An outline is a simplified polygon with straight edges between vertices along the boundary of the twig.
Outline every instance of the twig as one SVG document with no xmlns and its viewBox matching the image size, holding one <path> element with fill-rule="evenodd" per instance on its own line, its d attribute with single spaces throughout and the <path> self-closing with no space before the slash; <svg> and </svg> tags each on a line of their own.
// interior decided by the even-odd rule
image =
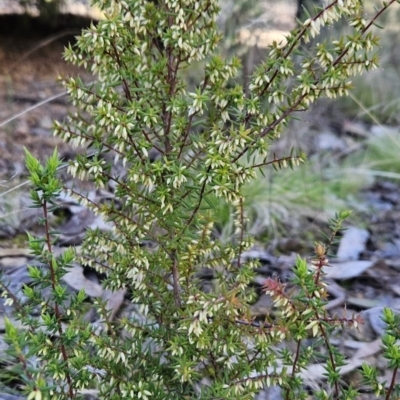
<svg viewBox="0 0 400 400">
<path fill-rule="evenodd" d="M 56 290 L 57 282 L 54 267 L 54 263 L 53 256 L 51 239 L 50 234 L 50 228 L 48 218 L 48 210 L 47 203 L 45 200 L 43 203 L 43 210 L 45 226 L 45 234 L 47 246 L 48 251 L 50 256 L 48 261 L 49 261 L 50 276 L 53 292 L 57 291 Z M 60 349 L 63 359 L 68 367 L 69 360 L 64 343 L 62 342 L 63 334 L 62 321 L 61 312 L 56 301 L 54 303 L 54 310 L 57 322 L 58 327 L 58 331 L 60 339 Z M 69 390 L 69 395 L 71 399 L 75 399 L 75 395 L 73 390 L 72 381 L 69 371 L 67 369 L 66 374 L 66 379 L 68 384 Z"/>
<path fill-rule="evenodd" d="M 51 96 L 44 100 L 39 102 L 28 108 L 24 110 L 1 122 L 0 123 L 0 127 L 1 127 L 9 123 L 27 113 L 41 106 L 50 102 L 67 94 L 67 90 L 60 93 L 52 96 Z"/>
</svg>

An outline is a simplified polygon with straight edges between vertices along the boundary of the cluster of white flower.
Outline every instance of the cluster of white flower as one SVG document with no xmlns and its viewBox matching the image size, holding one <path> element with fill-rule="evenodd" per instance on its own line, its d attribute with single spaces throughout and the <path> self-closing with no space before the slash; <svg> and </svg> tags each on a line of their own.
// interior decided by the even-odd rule
<svg viewBox="0 0 400 400">
<path fill-rule="evenodd" d="M 138 6 L 140 7 L 135 7 L 130 11 L 125 12 L 123 19 L 124 19 L 124 22 L 128 23 L 129 27 L 134 29 L 135 34 L 147 34 L 147 25 L 149 21 L 146 16 L 146 10 L 144 6 Z"/>
</svg>

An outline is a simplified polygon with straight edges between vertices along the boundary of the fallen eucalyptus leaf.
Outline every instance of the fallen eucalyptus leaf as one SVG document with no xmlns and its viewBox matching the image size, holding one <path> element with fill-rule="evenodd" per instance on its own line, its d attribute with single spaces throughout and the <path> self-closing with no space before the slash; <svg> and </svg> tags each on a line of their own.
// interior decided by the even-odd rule
<svg viewBox="0 0 400 400">
<path fill-rule="evenodd" d="M 365 250 L 367 241 L 369 237 L 369 231 L 355 227 L 349 227 L 345 232 L 342 238 L 341 238 L 337 254 L 338 259 L 343 260 L 355 260 L 359 259 L 360 254 Z"/>
<path fill-rule="evenodd" d="M 62 278 L 69 286 L 78 291 L 83 289 L 89 297 L 100 297 L 103 292 L 102 287 L 98 284 L 88 279 L 84 276 L 82 267 L 76 265 L 69 269 L 67 273 Z"/>
<path fill-rule="evenodd" d="M 354 278 L 360 276 L 363 272 L 372 267 L 375 263 L 375 261 L 362 260 L 358 261 L 353 261 L 333 263 L 328 267 L 324 269 L 327 278 L 341 280 L 345 280 Z"/>
</svg>

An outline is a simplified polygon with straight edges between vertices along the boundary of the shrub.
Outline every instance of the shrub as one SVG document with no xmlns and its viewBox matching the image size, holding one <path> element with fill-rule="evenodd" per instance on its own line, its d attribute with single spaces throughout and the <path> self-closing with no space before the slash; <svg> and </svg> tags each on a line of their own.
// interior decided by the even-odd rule
<svg viewBox="0 0 400 400">
<path fill-rule="evenodd" d="M 341 213 L 332 224 L 332 234 L 326 247 L 318 242 L 311 270 L 306 261 L 299 258 L 293 271 L 294 296 L 286 293 L 284 283 L 268 278 L 263 285 L 279 312 L 258 321 L 251 315 L 249 306 L 257 296 L 250 286 L 257 263 L 242 256 L 254 243 L 248 233 L 242 188 L 265 167 L 293 168 L 304 162 L 304 156 L 293 152 L 268 158 L 269 146 L 279 137 L 295 112 L 302 111 L 321 96 L 334 97 L 348 93 L 351 75 L 377 67 L 377 57 L 370 54 L 378 40 L 369 30 L 376 19 L 394 0 L 384 5 L 370 22 L 363 19 L 361 0 L 338 0 L 324 8 L 288 35 L 285 42 L 272 44 L 267 61 L 258 66 L 249 83 L 249 95 L 234 81 L 241 64 L 235 57 L 227 61 L 215 54 L 220 38 L 216 30 L 218 7 L 216 0 L 168 0 L 162 3 L 140 0 L 98 0 L 93 2 L 105 11 L 106 19 L 84 31 L 74 47 L 66 48 L 65 59 L 89 69 L 98 77 L 96 83 L 86 84 L 76 77 L 63 81 L 78 111 L 63 123 L 55 122 L 55 134 L 76 146 L 86 146 L 87 152 L 69 163 L 71 176 L 89 180 L 100 188 L 111 184 L 115 189 L 115 199 L 97 203 L 74 188 L 70 192 L 112 225 L 111 231 L 88 230 L 81 250 L 74 255 L 70 248 L 57 258 L 52 252 L 53 237 L 47 219 L 63 186 L 55 174 L 60 162 L 55 152 L 44 166 L 27 153 L 27 163 L 33 186 L 31 196 L 35 206 L 43 209 L 46 234 L 43 239 L 29 238 L 30 248 L 48 269 L 32 266 L 29 271 L 36 285 L 23 288 L 28 301 L 24 306 L 8 290 L 8 302 L 20 304 L 16 313 L 28 330 L 19 332 L 10 322 L 6 327 L 11 354 L 22 362 L 21 379 L 29 399 L 73 399 L 82 397 L 85 390 L 95 390 L 100 399 L 192 399 L 250 399 L 266 385 L 280 385 L 287 400 L 306 397 L 301 371 L 317 356 L 326 359 L 327 386 L 314 394 L 319 398 L 357 398 L 357 389 L 342 386 L 339 370 L 346 360 L 328 339 L 332 328 L 358 325 L 359 317 L 330 318 L 324 307 L 327 295 L 323 277 L 327 250 L 347 213 Z M 128 293 L 138 312 L 113 320 L 106 304 L 99 299 L 95 302 L 102 324 L 96 327 L 82 320 L 85 293 L 70 294 L 60 282 L 74 259 L 104 275 L 103 287 Z M 353 28 L 353 33 L 332 43 L 322 42 L 306 55 L 301 53 L 301 45 L 318 34 L 321 26 L 333 24 L 342 17 Z M 235 216 L 229 243 L 220 241 L 214 230 L 215 217 L 211 199 L 216 197 L 231 205 Z M 396 317 L 387 312 L 388 331 L 384 343 L 390 363 L 389 368 L 398 369 Z M 200 85 L 189 92 L 182 73 L 194 62 L 203 63 L 204 71 Z M 194 276 L 201 267 L 215 270 L 215 292 L 201 292 Z M 365 380 L 389 398 L 395 387 L 386 390 L 376 379 L 376 370 L 364 367 Z M 123 163 L 124 173 L 116 173 L 115 164 Z M 40 319 L 31 317 L 33 308 L 40 310 Z M 303 345 L 310 336 L 317 339 L 310 345 Z M 284 343 L 295 343 L 292 353 Z M 50 288 L 51 296 L 46 298 L 43 289 Z M 144 246 L 150 240 L 155 246 Z"/>
</svg>

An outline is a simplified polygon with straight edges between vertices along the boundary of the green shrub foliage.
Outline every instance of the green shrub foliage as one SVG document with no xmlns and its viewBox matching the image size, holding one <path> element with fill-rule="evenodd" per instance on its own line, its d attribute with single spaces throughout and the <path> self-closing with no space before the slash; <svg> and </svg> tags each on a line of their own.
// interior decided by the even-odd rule
<svg viewBox="0 0 400 400">
<path fill-rule="evenodd" d="M 86 391 L 104 399 L 251 399 L 266 386 L 279 385 L 286 400 L 306 398 L 302 372 L 322 346 L 325 350 L 317 354 L 326 360 L 327 386 L 314 394 L 318 398 L 356 398 L 357 390 L 342 386 L 339 370 L 346 360 L 329 341 L 329 331 L 348 325 L 357 326 L 359 318 L 334 318 L 327 316 L 323 269 L 328 263 L 325 245 L 317 244 L 311 266 L 299 258 L 294 269 L 294 292 L 290 296 L 280 281 L 267 278 L 263 289 L 270 295 L 278 312 L 257 322 L 251 314 L 249 306 L 256 298 L 249 286 L 257 263 L 242 256 L 253 244 L 247 232 L 242 187 L 266 167 L 295 167 L 304 161 L 304 154 L 267 155 L 271 144 L 279 137 L 295 113 L 306 110 L 318 98 L 345 95 L 351 86 L 351 76 L 377 67 L 377 58 L 372 52 L 378 41 L 370 29 L 377 18 L 393 1 L 386 3 L 369 22 L 364 19 L 361 0 L 338 0 L 318 10 L 281 42 L 272 44 L 266 61 L 257 66 L 247 89 L 234 81 L 241 67 L 238 59 L 223 60 L 216 51 L 221 38 L 216 29 L 217 0 L 166 0 L 162 2 L 139 0 L 97 0 L 93 3 L 103 10 L 106 18 L 83 32 L 75 45 L 65 49 L 65 59 L 88 69 L 97 77 L 89 85 L 76 77 L 63 82 L 77 111 L 64 122 L 55 124 L 55 134 L 87 151 L 68 164 L 71 176 L 91 181 L 99 188 L 113 186 L 115 198 L 98 204 L 77 190 L 70 191 L 111 225 L 110 231 L 89 230 L 74 260 L 105 274 L 104 287 L 114 291 L 126 289 L 135 311 L 113 319 L 110 311 L 100 299 L 96 303 L 102 324 L 95 326 L 81 320 L 85 293 L 68 294 L 60 280 L 74 258 L 70 249 L 57 258 L 52 251 L 52 235 L 46 219 L 62 186 L 55 175 L 59 163 L 56 152 L 44 166 L 28 154 L 27 161 L 33 185 L 32 200 L 44 210 L 45 239 L 30 239 L 30 247 L 50 270 L 33 267 L 29 269 L 38 289 L 49 287 L 52 295 L 45 299 L 42 290 L 26 287 L 27 304 L 18 309 L 18 316 L 29 329 L 18 334 L 10 322 L 6 330 L 15 355 L 24 364 L 23 382 L 30 399 L 81 399 Z M 216 196 L 231 205 L 236 212 L 230 240 L 222 243 L 214 226 L 215 216 L 210 199 Z M 334 41 L 322 40 L 303 55 L 301 46 L 320 33 L 321 27 L 341 20 L 346 20 L 353 33 Z M 214 290 L 206 294 L 200 290 L 194 274 L 203 267 L 215 270 Z M 184 71 L 195 63 L 203 69 L 197 87 L 188 88 Z M 396 330 L 391 328 L 385 343 L 390 357 L 396 357 Z M 380 394 L 386 390 L 367 367 L 366 378 Z M 333 238 L 346 214 L 341 214 L 332 224 Z M 40 320 L 29 316 L 35 308 L 40 308 Z M 392 360 L 390 367 L 397 368 L 398 360 Z M 313 346 L 305 339 L 315 337 Z"/>
</svg>

